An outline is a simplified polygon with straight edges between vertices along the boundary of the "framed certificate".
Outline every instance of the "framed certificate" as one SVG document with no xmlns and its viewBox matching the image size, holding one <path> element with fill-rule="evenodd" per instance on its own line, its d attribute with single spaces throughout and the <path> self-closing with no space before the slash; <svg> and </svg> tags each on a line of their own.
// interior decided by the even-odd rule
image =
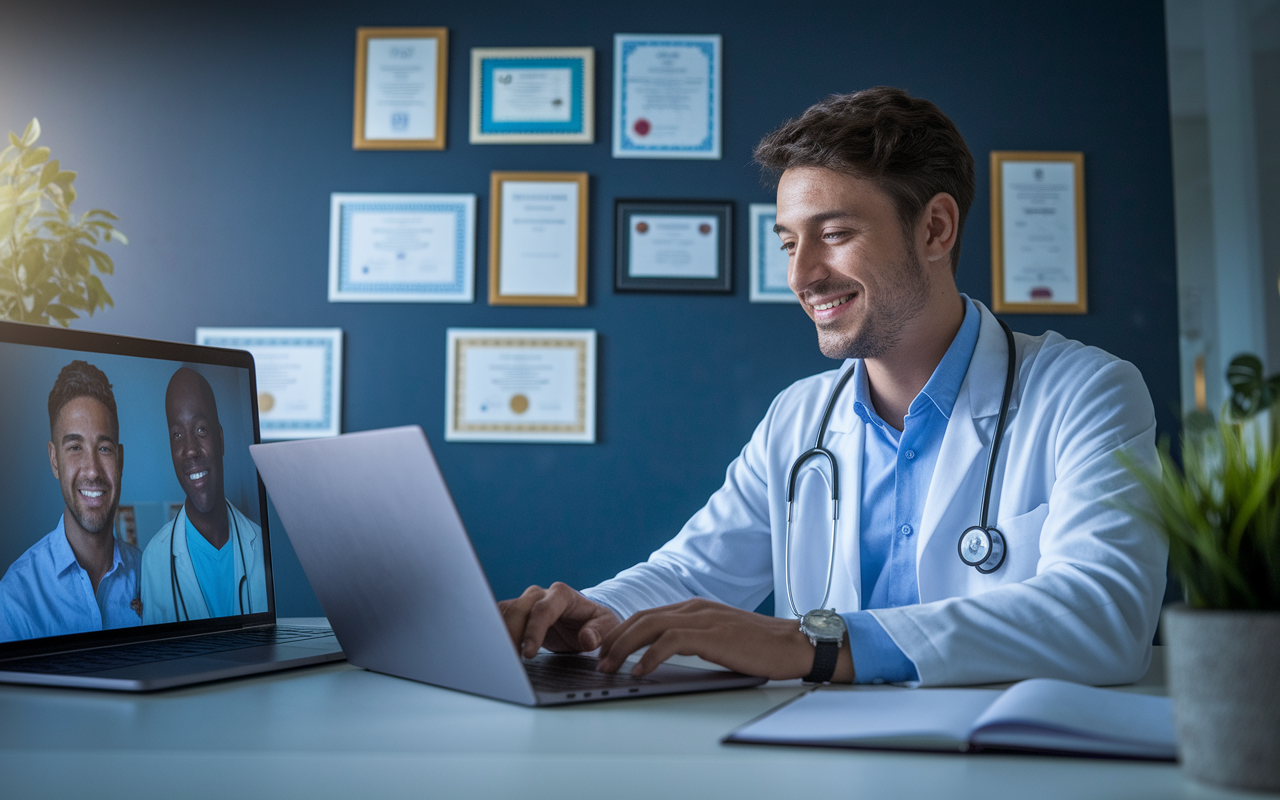
<svg viewBox="0 0 1280 800">
<path fill-rule="evenodd" d="M 355 149 L 425 150 L 444 149 L 447 75 L 447 28 L 365 28 L 357 29 L 354 130 L 353 145 Z"/>
<path fill-rule="evenodd" d="M 473 302 L 474 296 L 475 194 L 343 194 L 331 194 L 329 281 L 330 302 Z"/>
<path fill-rule="evenodd" d="M 471 52 L 471 98 L 470 143 L 593 143 L 594 136 L 594 49 L 589 47 L 576 48 L 474 48 Z"/>
<path fill-rule="evenodd" d="M 615 205 L 616 221 L 615 289 L 622 291 L 731 292 L 731 227 L 732 203 L 728 201 L 685 201 L 617 200 Z"/>
<path fill-rule="evenodd" d="M 676 36 L 617 34 L 615 38 L 614 66 L 613 153 L 614 158 L 676 158 L 719 159 L 721 155 L 721 40 L 720 35 Z"/>
<path fill-rule="evenodd" d="M 789 257 L 782 248 L 779 238 L 774 230 L 778 208 L 773 204 L 749 204 L 750 234 L 749 242 L 750 252 L 750 276 L 749 298 L 751 302 L 762 303 L 766 302 L 799 303 L 798 299 L 789 286 L 788 279 Z"/>
<path fill-rule="evenodd" d="M 313 438 L 335 436 L 340 434 L 342 357 L 342 330 L 334 328 L 196 328 L 196 344 L 246 350 L 254 356 L 258 396 L 257 400 L 262 440 Z"/>
<path fill-rule="evenodd" d="M 993 311 L 1000 313 L 1044 313 L 1087 314 L 1087 288 L 1083 156 L 1081 152 L 1029 152 L 995 151 L 991 153 L 991 196 Z"/>
<path fill-rule="evenodd" d="M 490 263 L 489 300 L 491 305 L 555 306 L 585 306 L 586 300 L 588 177 L 586 173 L 558 172 L 493 172 L 491 176 Z"/>
<path fill-rule="evenodd" d="M 447 331 L 447 384 L 445 439 L 455 441 L 475 441 L 592 443 L 595 439 L 595 330 L 451 329 Z"/>
</svg>

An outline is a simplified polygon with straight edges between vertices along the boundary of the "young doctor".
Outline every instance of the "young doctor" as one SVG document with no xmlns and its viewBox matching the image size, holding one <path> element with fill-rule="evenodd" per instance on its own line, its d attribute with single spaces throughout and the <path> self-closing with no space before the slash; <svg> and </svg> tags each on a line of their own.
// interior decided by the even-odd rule
<svg viewBox="0 0 1280 800">
<path fill-rule="evenodd" d="M 1166 547 L 1157 531 L 1129 511 L 1144 494 L 1117 456 L 1156 470 L 1154 409 L 1135 366 L 1052 332 L 1036 337 L 1011 333 L 981 304 L 959 293 L 954 280 L 965 217 L 974 196 L 974 160 L 956 127 L 934 104 L 884 86 L 821 102 L 763 139 L 754 155 L 764 168 L 778 175 L 776 231 L 790 259 L 789 282 L 817 329 L 821 352 L 844 362 L 836 369 L 796 382 L 776 398 L 719 489 L 674 538 L 644 562 L 581 594 L 560 582 L 499 603 L 513 640 L 527 658 L 539 650 L 584 651 L 600 647 L 601 671 L 614 671 L 639 648 L 649 646 L 632 671 L 642 675 L 673 654 L 695 655 L 741 672 L 777 679 L 871 683 L 968 684 L 1048 676 L 1099 685 L 1134 681 L 1146 670 L 1165 583 Z M 751 612 L 773 590 L 777 619 Z"/>
</svg>

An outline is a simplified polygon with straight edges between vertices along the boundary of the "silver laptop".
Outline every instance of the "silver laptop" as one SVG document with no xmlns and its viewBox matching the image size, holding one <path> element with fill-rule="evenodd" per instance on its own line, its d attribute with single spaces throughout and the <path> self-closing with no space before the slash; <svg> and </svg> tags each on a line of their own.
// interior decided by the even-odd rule
<svg viewBox="0 0 1280 800">
<path fill-rule="evenodd" d="M 132 691 L 153 690 L 343 659 L 338 643 L 328 628 L 277 626 L 266 498 L 248 451 L 259 435 L 254 364 L 249 353 L 0 321 L 0 491 L 0 681 Z"/>
<path fill-rule="evenodd" d="M 524 705 L 549 705 L 760 685 L 765 679 L 729 672 L 666 664 L 640 679 L 628 674 L 629 664 L 616 674 L 599 673 L 591 656 L 543 653 L 530 660 L 523 659 L 512 644 L 493 595 L 422 429 L 415 426 L 341 435 L 335 438 L 253 445 L 250 450 L 303 567 L 350 662 L 371 670 Z"/>
</svg>

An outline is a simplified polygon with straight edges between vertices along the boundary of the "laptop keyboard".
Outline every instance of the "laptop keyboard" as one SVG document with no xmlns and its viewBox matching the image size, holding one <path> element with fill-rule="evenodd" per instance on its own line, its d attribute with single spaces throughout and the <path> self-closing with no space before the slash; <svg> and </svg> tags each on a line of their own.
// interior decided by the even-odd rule
<svg viewBox="0 0 1280 800">
<path fill-rule="evenodd" d="M 273 627 L 241 630 L 163 641 L 136 644 L 16 660 L 0 664 L 0 671 L 52 674 L 78 674 L 220 652 L 327 637 L 333 632 L 328 628 L 277 625 Z"/>
<path fill-rule="evenodd" d="M 525 662 L 524 666 L 537 691 L 560 692 L 578 690 L 619 689 L 657 683 L 651 679 L 632 676 L 629 672 L 603 673 L 596 670 L 597 659 L 585 656 L 556 654 Z"/>
</svg>

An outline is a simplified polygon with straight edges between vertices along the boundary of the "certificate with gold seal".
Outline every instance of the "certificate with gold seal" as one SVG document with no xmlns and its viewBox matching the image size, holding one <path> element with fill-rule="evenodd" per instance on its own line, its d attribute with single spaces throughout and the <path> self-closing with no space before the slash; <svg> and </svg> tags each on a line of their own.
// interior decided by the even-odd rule
<svg viewBox="0 0 1280 800">
<path fill-rule="evenodd" d="M 341 431 L 342 330 L 337 328 L 201 328 L 196 329 L 196 344 L 249 351 L 254 357 L 257 399 L 261 436 L 263 440 L 315 438 L 339 435 Z"/>
<path fill-rule="evenodd" d="M 594 443 L 595 439 L 595 330 L 511 329 L 474 329 L 452 328 L 447 330 L 446 441 Z"/>
</svg>

